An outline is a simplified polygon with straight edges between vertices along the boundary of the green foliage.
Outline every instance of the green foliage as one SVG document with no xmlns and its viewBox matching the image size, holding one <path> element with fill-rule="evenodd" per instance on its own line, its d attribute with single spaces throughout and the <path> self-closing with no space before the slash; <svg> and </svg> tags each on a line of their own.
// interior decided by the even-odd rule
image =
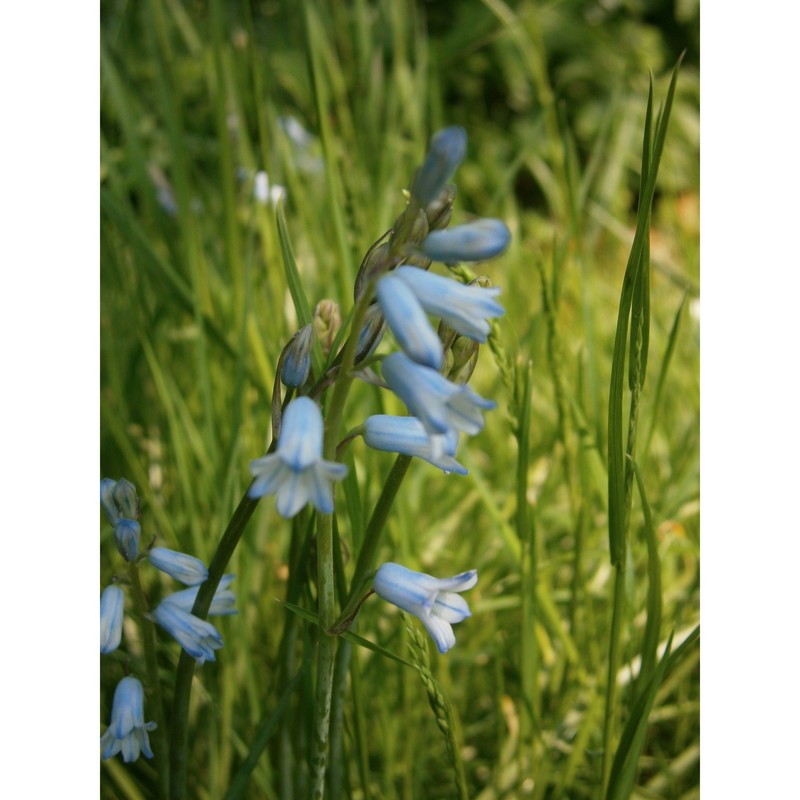
<svg viewBox="0 0 800 800">
<path fill-rule="evenodd" d="M 458 727 L 445 741 L 417 672 L 406 660 L 408 635 L 394 610 L 370 597 L 347 636 L 350 666 L 337 673 L 342 724 L 330 794 L 338 797 L 435 798 L 459 796 L 452 766 L 460 763 L 470 798 L 603 798 L 603 748 L 614 564 L 621 564 L 622 615 L 609 766 L 608 797 L 697 797 L 699 777 L 699 656 L 691 633 L 699 619 L 699 328 L 694 312 L 698 287 L 697 18 L 691 4 L 372 1 L 238 4 L 194 0 L 104 1 L 102 5 L 101 226 L 101 477 L 129 477 L 142 496 L 142 538 L 210 560 L 249 482 L 248 465 L 269 443 L 276 364 L 284 345 L 324 297 L 337 301 L 346 319 L 360 258 L 405 207 L 403 192 L 432 132 L 448 124 L 463 124 L 470 137 L 468 157 L 458 172 L 457 223 L 477 214 L 505 219 L 514 235 L 506 255 L 479 267 L 501 291 L 505 310 L 470 382 L 479 394 L 499 401 L 483 432 L 458 452 L 470 475 L 447 476 L 419 460 L 393 467 L 393 457 L 351 442 L 346 458 L 351 474 L 337 492 L 337 578 L 346 584 L 388 558 L 437 575 L 477 567 L 481 579 L 469 598 L 474 617 L 457 628 L 458 644 L 446 657 L 433 653 L 427 672 Z M 217 661 L 195 672 L 189 719 L 188 797 L 304 798 L 313 730 L 314 681 L 308 656 L 318 637 L 313 522 L 306 514 L 288 523 L 267 500 L 254 511 L 230 563 L 240 613 L 218 623 L 225 642 Z M 103 797 L 156 797 L 154 766 L 142 758 L 133 765 L 103 761 Z M 121 651 L 102 661 L 101 719 L 107 722 L 115 684 L 128 667 L 144 675 L 144 651 L 134 623 L 127 622 Z M 631 399 L 631 337 L 640 320 L 650 337 L 637 382 L 639 443 L 634 462 L 625 458 L 630 433 L 620 420 Z M 404 413 L 399 401 L 365 382 L 354 385 L 343 426 L 349 431 L 371 413 Z M 174 691 L 178 647 L 159 631 L 158 660 L 167 730 Z M 258 169 L 287 190 L 283 205 L 256 202 L 252 186 Z M 101 567 L 104 586 L 120 568 L 104 526 Z M 148 574 L 144 590 L 154 603 L 171 587 Z M 376 539 L 389 477 L 392 507 L 381 542 Z M 652 126 L 643 151 L 649 72 L 653 77 Z M 668 134 L 654 110 L 668 96 L 672 103 Z M 310 134 L 296 142 L 285 131 L 290 117 Z M 687 49 L 677 84 L 664 76 Z M 625 272 L 633 243 L 636 268 Z M 631 325 L 617 338 L 617 319 Z"/>
</svg>

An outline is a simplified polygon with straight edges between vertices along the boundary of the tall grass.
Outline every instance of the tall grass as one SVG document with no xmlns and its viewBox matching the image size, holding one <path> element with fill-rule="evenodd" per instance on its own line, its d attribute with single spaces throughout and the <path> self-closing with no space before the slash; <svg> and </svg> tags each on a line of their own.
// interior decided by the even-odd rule
<svg viewBox="0 0 800 800">
<path fill-rule="evenodd" d="M 428 3 L 393 2 L 234 4 L 152 0 L 102 5 L 102 476 L 128 477 L 140 490 L 144 538 L 210 560 L 250 480 L 247 465 L 268 445 L 275 366 L 284 345 L 323 297 L 352 309 L 352 284 L 362 255 L 404 207 L 403 192 L 433 130 L 462 123 L 470 135 L 469 155 L 458 173 L 457 221 L 479 214 L 504 219 L 513 231 L 512 245 L 503 257 L 480 267 L 502 291 L 506 312 L 470 383 L 500 406 L 463 454 L 468 477 L 447 476 L 417 460 L 393 467 L 392 457 L 352 444 L 333 539 L 340 583 L 351 581 L 386 480 L 402 480 L 374 563 L 390 558 L 437 575 L 477 566 L 481 580 L 469 599 L 474 617 L 458 628 L 458 644 L 447 656 L 424 655 L 397 615 L 372 600 L 364 605 L 334 664 L 333 734 L 326 798 L 506 798 L 697 797 L 699 793 L 699 511 L 698 264 L 695 67 L 684 63 L 675 84 L 668 74 L 677 57 L 653 29 L 634 19 L 587 21 L 569 4 L 453 3 L 448 26 Z M 255 509 L 231 558 L 239 613 L 218 625 L 226 643 L 216 662 L 194 671 L 189 710 L 187 797 L 303 798 L 309 796 L 313 745 L 316 540 L 306 518 L 284 521 L 266 501 Z M 157 797 L 158 751 L 153 762 L 102 762 L 104 797 Z M 107 723 L 115 683 L 145 657 L 134 622 L 127 622 L 123 651 L 102 660 L 101 718 Z M 349 397 L 344 429 L 377 412 L 402 413 L 400 402 L 358 381 Z M 166 733 L 170 735 L 178 652 L 165 635 L 158 650 Z M 253 178 L 259 169 L 287 190 L 283 209 L 253 199 Z M 103 583 L 119 568 L 106 527 L 100 540 Z M 294 142 L 285 129 L 290 117 L 310 132 L 307 141 Z M 144 587 L 153 601 L 169 590 L 166 581 Z M 648 66 L 655 75 L 649 102 Z"/>
</svg>

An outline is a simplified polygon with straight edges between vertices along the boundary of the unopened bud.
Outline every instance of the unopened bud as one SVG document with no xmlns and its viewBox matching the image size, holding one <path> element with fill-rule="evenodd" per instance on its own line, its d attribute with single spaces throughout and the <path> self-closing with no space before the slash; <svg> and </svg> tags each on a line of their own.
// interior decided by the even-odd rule
<svg viewBox="0 0 800 800">
<path fill-rule="evenodd" d="M 120 515 L 119 510 L 113 496 L 113 492 L 116 481 L 107 478 L 100 481 L 100 499 L 101 505 L 104 510 L 109 521 L 112 525 L 116 522 Z"/>
<path fill-rule="evenodd" d="M 467 134 L 461 126 L 452 126 L 436 133 L 432 138 L 424 162 L 415 175 L 411 191 L 412 195 L 422 207 L 434 201 L 467 153 Z"/>
<path fill-rule="evenodd" d="M 381 340 L 385 329 L 385 321 L 379 305 L 374 302 L 367 310 L 361 330 L 359 333 L 355 363 L 359 363 L 372 354 L 377 347 Z"/>
<path fill-rule="evenodd" d="M 134 520 L 138 520 L 140 513 L 140 501 L 134 485 L 125 478 L 121 478 L 114 486 L 112 494 L 119 511 L 119 516 Z"/>
<path fill-rule="evenodd" d="M 116 545 L 118 550 L 125 560 L 129 562 L 135 560 L 138 555 L 141 530 L 139 523 L 134 520 L 126 518 L 119 518 L 114 526 L 114 536 Z"/>
<path fill-rule="evenodd" d="M 342 323 L 342 318 L 339 305 L 334 300 L 324 299 L 316 305 L 313 316 L 313 325 L 324 355 L 327 357 L 331 350 L 334 341 Z"/>
<path fill-rule="evenodd" d="M 456 185 L 451 183 L 446 185 L 442 190 L 436 199 L 429 203 L 425 209 L 430 231 L 439 230 L 447 227 L 451 221 L 453 205 L 456 195 Z"/>
<path fill-rule="evenodd" d="M 459 336 L 455 340 L 449 352 L 452 357 L 452 362 L 445 376 L 452 382 L 458 384 L 466 384 L 472 376 L 478 360 L 480 345 L 477 341 L 465 336 Z"/>
<path fill-rule="evenodd" d="M 356 302 L 360 299 L 367 285 L 372 279 L 394 267 L 402 260 L 400 256 L 390 256 L 391 249 L 389 241 L 372 246 L 362 261 L 354 286 L 354 298 Z"/>
<path fill-rule="evenodd" d="M 311 351 L 314 339 L 314 328 L 312 324 L 308 324 L 295 334 L 286 347 L 281 374 L 281 381 L 285 386 L 297 388 L 305 383 L 309 375 L 311 363 Z"/>
</svg>

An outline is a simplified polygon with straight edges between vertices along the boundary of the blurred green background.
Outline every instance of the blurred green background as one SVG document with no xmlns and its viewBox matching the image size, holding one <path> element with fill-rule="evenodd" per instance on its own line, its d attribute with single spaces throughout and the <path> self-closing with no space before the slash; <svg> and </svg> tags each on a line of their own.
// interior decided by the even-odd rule
<svg viewBox="0 0 800 800">
<path fill-rule="evenodd" d="M 422 2 L 379 0 L 237 3 L 102 1 L 101 57 L 101 477 L 130 478 L 141 494 L 143 538 L 208 559 L 249 480 L 248 463 L 266 449 L 275 362 L 298 322 L 287 288 L 274 204 L 253 196 L 257 171 L 285 190 L 286 227 L 310 303 L 329 297 L 350 311 L 354 277 L 363 254 L 403 210 L 405 189 L 433 131 L 460 123 L 469 132 L 469 154 L 457 173 L 456 224 L 477 216 L 501 217 L 513 231 L 507 254 L 479 268 L 504 290 L 498 352 L 483 352 L 471 385 L 499 403 L 482 434 L 460 445 L 468 477 L 445 476 L 423 462 L 413 462 L 395 506 L 380 557 L 445 577 L 476 566 L 481 579 L 468 598 L 474 617 L 457 628 L 458 646 L 445 657 L 431 654 L 433 669 L 456 714 L 470 797 L 600 798 L 603 711 L 610 617 L 606 455 L 608 394 L 618 300 L 635 223 L 649 74 L 658 104 L 678 55 L 685 51 L 653 208 L 650 358 L 640 414 L 638 462 L 645 482 L 660 556 L 662 613 L 659 640 L 685 637 L 699 617 L 699 10 L 694 2 Z M 285 598 L 291 538 L 304 535 L 264 501 L 256 513 L 232 562 L 240 614 L 219 623 L 226 644 L 217 661 L 197 671 L 191 716 L 190 797 L 222 798 L 262 721 L 280 697 L 281 639 L 288 615 L 274 598 Z M 339 797 L 442 798 L 455 796 L 446 748 L 415 671 L 355 646 L 345 709 Z M 693 647 L 662 683 L 652 708 L 633 797 L 699 797 L 699 650 Z M 294 693 L 287 722 L 271 740 L 248 784 L 247 798 L 304 798 L 312 691 L 304 684 Z M 634 495 L 618 724 L 630 717 L 647 613 L 648 561 L 641 504 Z M 345 553 L 353 553 L 392 461 L 356 442 L 347 457 L 351 470 L 338 522 Z M 154 797 L 153 765 L 112 760 L 102 764 L 104 797 Z M 407 636 L 394 610 L 372 599 L 359 615 L 358 633 L 405 658 Z M 129 618 L 121 651 L 102 659 L 101 720 L 107 722 L 115 682 L 141 666 L 140 636 Z M 402 413 L 399 402 L 365 383 L 352 392 L 345 423 L 351 428 L 373 412 Z M 519 379 L 530 361 L 530 433 L 524 458 L 519 459 L 521 395 Z M 103 585 L 122 569 L 106 524 L 100 536 Z M 164 635 L 160 656 L 165 696 L 170 696 L 178 647 Z M 305 623 L 296 626 L 296 667 L 311 651 L 316 631 Z M 148 574 L 151 600 L 178 588 Z M 532 541 L 519 538 L 519 504 L 530 514 Z M 308 581 L 301 602 L 313 609 L 314 581 Z"/>
</svg>

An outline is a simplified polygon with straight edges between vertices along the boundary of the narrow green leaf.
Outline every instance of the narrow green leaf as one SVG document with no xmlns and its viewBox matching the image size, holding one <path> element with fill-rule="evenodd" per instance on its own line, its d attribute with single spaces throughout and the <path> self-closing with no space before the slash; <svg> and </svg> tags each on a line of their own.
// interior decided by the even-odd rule
<svg viewBox="0 0 800 800">
<path fill-rule="evenodd" d="M 644 519 L 643 530 L 647 545 L 648 557 L 648 575 L 647 618 L 642 647 L 641 664 L 638 683 L 644 683 L 650 678 L 655 668 L 662 616 L 661 567 L 658 551 L 658 545 L 650 507 L 646 495 L 643 478 L 636 462 L 631 462 L 639 490 Z"/>
<path fill-rule="evenodd" d="M 673 355 L 688 294 L 684 293 L 674 318 L 668 339 L 661 365 L 652 404 L 652 411 L 650 427 L 641 458 L 644 463 L 649 452 L 651 442 L 658 418 L 663 390 L 666 380 L 666 375 Z"/>
<path fill-rule="evenodd" d="M 606 800 L 628 800 L 633 789 L 638 769 L 638 763 L 645 741 L 648 720 L 656 693 L 668 669 L 672 636 L 670 636 L 665 653 L 658 665 L 654 674 L 632 706 L 630 715 L 623 731 L 611 770 Z"/>
<path fill-rule="evenodd" d="M 288 286 L 293 302 L 300 328 L 312 323 L 313 315 L 297 265 L 288 231 L 282 202 L 277 204 L 276 217 L 280 247 Z M 320 375 L 322 370 L 323 362 L 321 350 L 319 344 L 315 339 L 312 355 L 315 375 Z"/>
<path fill-rule="evenodd" d="M 415 665 L 408 661 L 396 655 L 390 651 L 358 635 L 351 632 L 346 632 L 339 635 L 346 640 L 352 643 L 410 667 L 416 669 Z M 279 603 L 303 619 L 315 625 L 319 626 L 319 619 L 317 614 L 287 601 L 278 600 Z"/>
</svg>

